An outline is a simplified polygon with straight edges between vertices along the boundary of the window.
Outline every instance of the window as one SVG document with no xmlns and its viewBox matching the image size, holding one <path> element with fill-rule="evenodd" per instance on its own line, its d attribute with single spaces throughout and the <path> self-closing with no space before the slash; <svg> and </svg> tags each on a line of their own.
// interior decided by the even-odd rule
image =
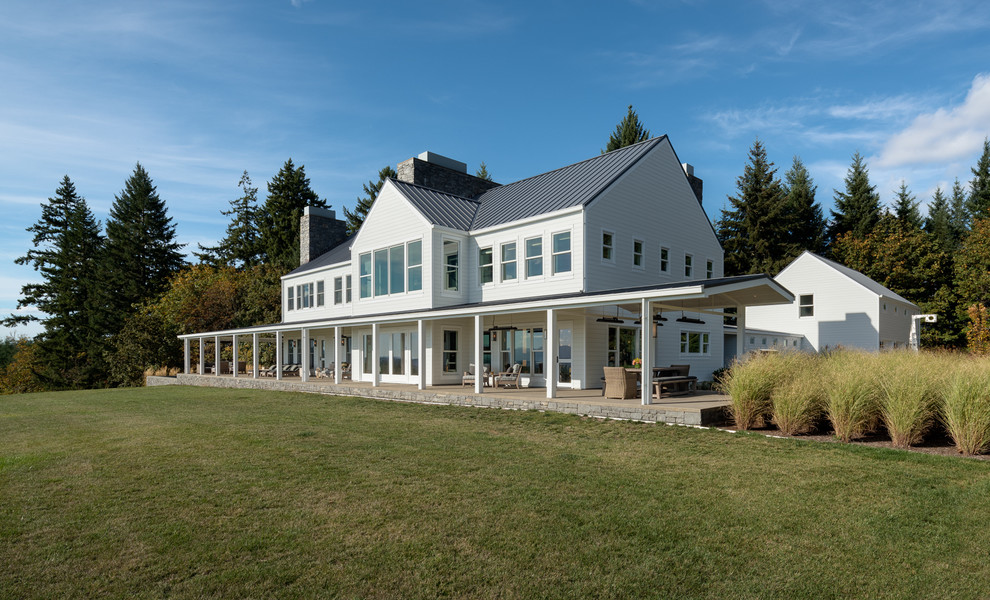
<svg viewBox="0 0 990 600">
<path fill-rule="evenodd" d="M 345 290 L 345 303 L 352 303 L 352 275 L 347 275 L 345 279 L 346 283 Z"/>
<path fill-rule="evenodd" d="M 810 317 L 814 316 L 814 307 L 813 294 L 799 295 L 799 317 Z"/>
<path fill-rule="evenodd" d="M 543 276 L 542 237 L 536 237 L 525 240 L 526 264 L 526 278 Z"/>
<path fill-rule="evenodd" d="M 516 242 L 501 244 L 501 281 L 515 280 L 517 277 L 516 254 Z"/>
<path fill-rule="evenodd" d="M 316 306 L 320 307 L 324 306 L 325 300 L 325 296 L 324 281 L 321 280 L 316 283 Z"/>
<path fill-rule="evenodd" d="M 444 289 L 450 291 L 458 291 L 458 270 L 459 266 L 458 261 L 459 244 L 457 241 L 445 240 L 443 243 L 443 253 L 445 269 Z"/>
<path fill-rule="evenodd" d="M 669 273 L 669 257 L 670 253 L 669 248 L 661 247 L 660 252 L 660 271 L 663 273 Z"/>
<path fill-rule="evenodd" d="M 294 310 L 294 286 L 289 286 L 287 292 L 288 292 L 287 299 L 287 310 L 290 311 Z"/>
<path fill-rule="evenodd" d="M 338 305 L 343 303 L 343 277 L 338 277 L 334 279 L 334 304 Z"/>
<path fill-rule="evenodd" d="M 407 287 L 408 291 L 418 291 L 422 290 L 422 241 L 409 242 L 407 249 L 408 258 L 407 279 Z"/>
<path fill-rule="evenodd" d="M 442 368 L 443 373 L 457 373 L 457 331 L 451 330 L 443 330 L 443 337 Z"/>
<path fill-rule="evenodd" d="M 371 278 L 372 266 L 371 253 L 364 253 L 359 256 L 359 294 L 361 299 L 371 297 Z"/>
<path fill-rule="evenodd" d="M 711 280 L 714 276 L 714 262 L 711 260 L 706 260 L 706 278 Z"/>
<path fill-rule="evenodd" d="M 684 267 L 684 271 L 685 277 L 693 277 L 693 256 L 689 254 L 686 254 L 685 257 Z"/>
<path fill-rule="evenodd" d="M 296 305 L 297 309 L 301 309 L 304 308 L 303 299 L 303 289 L 302 285 L 296 285 L 296 300 L 297 298 Z"/>
<path fill-rule="evenodd" d="M 552 235 L 552 273 L 557 274 L 571 271 L 571 235 L 569 231 L 556 233 Z"/>
<path fill-rule="evenodd" d="M 405 292 L 405 246 L 401 244 L 389 248 L 389 294 L 395 294 Z"/>
<path fill-rule="evenodd" d="M 644 267 L 643 258 L 643 254 L 644 242 L 640 240 L 633 239 L 633 267 L 642 269 Z"/>
<path fill-rule="evenodd" d="M 493 251 L 491 247 L 479 249 L 479 281 L 481 285 L 492 283 L 494 278 L 493 267 Z"/>
<path fill-rule="evenodd" d="M 315 286 L 313 283 L 305 284 L 306 292 L 306 304 L 307 308 L 315 306 Z"/>
<path fill-rule="evenodd" d="M 613 246 L 614 242 L 613 237 L 613 233 L 607 231 L 603 231 L 602 236 L 602 260 L 611 262 L 614 261 Z"/>
<path fill-rule="evenodd" d="M 388 256 L 388 249 L 374 250 L 374 293 L 376 297 L 388 294 L 388 265 L 389 261 Z"/>
<path fill-rule="evenodd" d="M 707 355 L 709 352 L 709 338 L 710 334 L 706 332 L 700 332 L 682 331 L 680 334 L 680 352 L 683 354 L 703 354 Z"/>
</svg>

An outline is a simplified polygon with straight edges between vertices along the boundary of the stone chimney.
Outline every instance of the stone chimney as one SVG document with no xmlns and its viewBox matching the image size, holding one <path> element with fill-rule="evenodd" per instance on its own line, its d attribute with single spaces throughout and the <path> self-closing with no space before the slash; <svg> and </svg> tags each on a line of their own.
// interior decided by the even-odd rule
<svg viewBox="0 0 990 600">
<path fill-rule="evenodd" d="M 344 241 L 347 237 L 346 222 L 335 219 L 335 212 L 328 209 L 306 206 L 300 221 L 300 267 L 330 250 Z"/>
<path fill-rule="evenodd" d="M 415 157 L 411 158 L 397 165 L 398 180 L 404 182 L 422 186 L 446 193 L 469 198 L 474 198 L 499 184 L 476 177 L 467 173 L 467 164 L 430 152 L 424 152 Z"/>
<path fill-rule="evenodd" d="M 688 179 L 690 185 L 696 196 L 700 205 L 702 203 L 703 193 L 703 180 L 694 175 L 694 167 L 687 163 L 682 163 L 682 167 Z"/>
</svg>

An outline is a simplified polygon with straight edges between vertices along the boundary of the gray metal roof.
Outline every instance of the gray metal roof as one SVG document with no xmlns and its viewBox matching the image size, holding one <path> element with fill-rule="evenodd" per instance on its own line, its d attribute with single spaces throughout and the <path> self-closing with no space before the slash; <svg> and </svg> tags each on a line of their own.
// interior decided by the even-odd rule
<svg viewBox="0 0 990 600">
<path fill-rule="evenodd" d="M 402 195 L 432 224 L 465 231 L 469 229 L 479 206 L 479 201 L 448 194 L 413 184 L 392 180 Z"/>
<path fill-rule="evenodd" d="M 343 242 L 330 250 L 307 263 L 291 271 L 288 275 L 292 275 L 301 273 L 327 266 L 350 261 L 351 257 L 350 248 L 356 233 L 346 238 Z"/>
</svg>

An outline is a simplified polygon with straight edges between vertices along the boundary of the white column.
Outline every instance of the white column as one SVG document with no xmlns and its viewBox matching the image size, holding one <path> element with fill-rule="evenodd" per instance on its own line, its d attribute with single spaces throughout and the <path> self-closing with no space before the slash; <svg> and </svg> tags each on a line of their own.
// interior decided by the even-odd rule
<svg viewBox="0 0 990 600">
<path fill-rule="evenodd" d="M 276 364 L 276 380 L 282 380 L 282 357 L 283 353 L 282 346 L 282 333 L 276 330 L 275 335 Z"/>
<path fill-rule="evenodd" d="M 201 336 L 199 339 L 199 359 L 198 374 L 203 376 L 204 372 L 205 362 L 204 354 L 205 350 L 205 345 L 204 340 Z"/>
<path fill-rule="evenodd" d="M 214 375 L 219 377 L 220 371 L 220 343 L 219 336 L 214 336 L 215 344 L 215 358 Z"/>
<path fill-rule="evenodd" d="M 187 337 L 184 341 L 184 374 L 189 375 L 191 366 L 190 345 L 190 341 Z"/>
<path fill-rule="evenodd" d="M 258 337 L 258 333 L 254 332 L 252 335 L 252 365 L 253 373 L 252 377 L 256 380 L 259 376 L 259 358 Z"/>
<path fill-rule="evenodd" d="M 378 344 L 379 330 L 379 325 L 376 323 L 372 323 L 372 358 L 371 362 L 372 368 L 372 381 L 373 387 L 378 387 L 380 383 L 379 354 Z"/>
<path fill-rule="evenodd" d="M 309 382 L 310 356 L 310 345 L 309 328 L 303 328 L 301 334 L 301 361 L 300 380 L 303 382 Z"/>
<path fill-rule="evenodd" d="M 546 363 L 544 367 L 546 375 L 547 398 L 552 399 L 556 398 L 557 392 L 557 383 L 559 367 L 558 362 L 557 321 L 556 311 L 548 308 L 547 313 L 546 326 L 544 338 L 544 354 L 546 358 Z"/>
<path fill-rule="evenodd" d="M 736 356 L 737 360 L 741 360 L 744 354 L 745 342 L 745 306 L 739 305 L 737 308 L 737 326 L 736 349 Z"/>
<path fill-rule="evenodd" d="M 652 403 L 653 372 L 652 339 L 648 324 L 651 318 L 651 309 L 650 302 L 644 298 L 641 302 L 640 320 L 641 324 L 641 334 L 642 352 L 641 387 L 642 405 L 648 405 Z"/>
<path fill-rule="evenodd" d="M 475 370 L 474 392 L 478 394 L 483 393 L 484 382 L 483 371 L 483 319 L 481 315 L 474 315 L 474 358 Z"/>
<path fill-rule="evenodd" d="M 238 343 L 237 334 L 232 334 L 232 366 L 231 368 L 233 377 L 236 378 L 238 373 Z"/>
<path fill-rule="evenodd" d="M 418 362 L 418 371 L 417 386 L 419 390 L 424 390 L 426 386 L 427 376 L 427 363 L 425 355 L 426 348 L 424 320 L 420 319 L 417 322 L 417 326 Z"/>
<path fill-rule="evenodd" d="M 334 384 L 340 384 L 342 380 L 342 359 L 343 353 L 341 348 L 342 344 L 341 331 L 341 327 L 334 327 L 333 344 L 334 350 L 333 354 L 334 366 Z"/>
</svg>

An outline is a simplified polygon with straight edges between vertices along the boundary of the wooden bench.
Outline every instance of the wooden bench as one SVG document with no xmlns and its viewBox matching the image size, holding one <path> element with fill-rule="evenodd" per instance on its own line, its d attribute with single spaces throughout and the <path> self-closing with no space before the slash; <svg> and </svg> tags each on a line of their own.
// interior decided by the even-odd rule
<svg viewBox="0 0 990 600">
<path fill-rule="evenodd" d="M 668 396 L 682 395 L 696 392 L 697 377 L 693 376 L 679 376 L 658 377 L 653 379 L 654 393 L 654 397 L 658 399 L 662 398 L 665 391 Z"/>
</svg>

